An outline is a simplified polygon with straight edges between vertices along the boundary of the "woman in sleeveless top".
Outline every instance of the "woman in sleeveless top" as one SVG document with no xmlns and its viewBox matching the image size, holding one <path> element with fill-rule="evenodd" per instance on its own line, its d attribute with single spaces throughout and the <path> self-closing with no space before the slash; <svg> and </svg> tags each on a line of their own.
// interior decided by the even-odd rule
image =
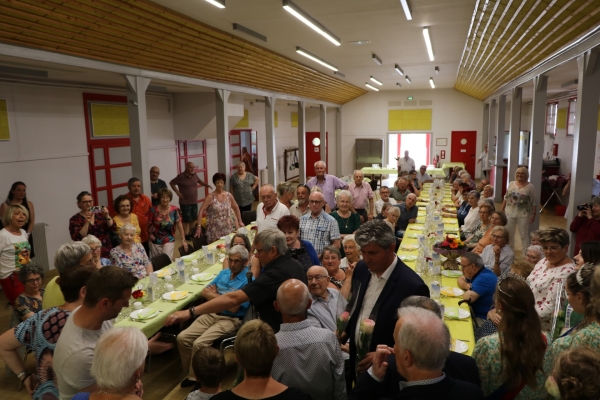
<svg viewBox="0 0 600 400">
<path fill-rule="evenodd" d="M 33 242 L 31 234 L 33 230 L 35 222 L 35 213 L 33 203 L 27 200 L 26 193 L 26 186 L 21 180 L 13 183 L 6 199 L 0 206 L 0 219 L 10 205 L 22 205 L 29 213 L 29 218 L 27 222 L 23 227 L 29 236 L 28 240 L 31 248 L 30 257 L 33 258 L 34 256 Z M 1 221 L 0 223 L 0 229 L 3 228 Z"/>
</svg>

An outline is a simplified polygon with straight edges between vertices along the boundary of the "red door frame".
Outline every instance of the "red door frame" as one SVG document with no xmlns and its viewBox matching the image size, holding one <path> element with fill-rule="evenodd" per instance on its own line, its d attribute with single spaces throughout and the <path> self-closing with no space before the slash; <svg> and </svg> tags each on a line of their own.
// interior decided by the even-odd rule
<svg viewBox="0 0 600 400">
<path fill-rule="evenodd" d="M 428 164 L 432 164 L 431 159 L 430 161 L 431 151 L 431 139 L 432 133 L 426 132 L 426 145 L 426 163 Z M 397 146 L 397 150 L 396 155 L 397 153 L 398 157 L 403 157 L 403 154 L 399 153 L 401 152 L 401 138 L 403 134 L 403 133 L 399 133 L 398 136 Z M 418 171 L 419 167 L 419 166 L 415 165 L 416 170 Z M 424 134 L 422 133 L 415 133 L 418 134 Z M 410 133 L 404 133 L 406 134 L 412 134 Z M 410 152 L 409 155 L 410 157 Z"/>
<path fill-rule="evenodd" d="M 230 174 L 234 173 L 237 167 L 237 163 L 232 162 L 234 157 L 232 150 L 234 148 L 239 148 L 239 152 L 238 150 L 240 160 L 242 159 L 241 142 L 241 134 L 246 132 L 250 133 L 250 147 L 249 152 L 252 157 L 252 160 L 258 160 L 257 145 L 257 133 L 251 128 L 244 129 L 238 129 L 230 130 L 229 135 L 230 157 Z M 238 143 L 233 145 L 231 140 L 232 136 L 238 136 Z M 254 175 L 259 176 L 258 170 L 254 170 Z M 253 168 L 255 168 L 255 163 L 253 163 Z"/>
<path fill-rule="evenodd" d="M 127 183 L 112 185 L 111 172 L 111 168 L 123 167 L 133 165 L 130 163 L 111 164 L 109 157 L 109 148 L 114 147 L 123 147 L 130 146 L 130 138 L 92 138 L 91 125 L 91 119 L 89 107 L 89 102 L 99 102 L 108 103 L 127 104 L 127 97 L 125 96 L 98 94 L 88 93 L 83 93 L 84 112 L 87 144 L 91 191 L 94 200 L 94 204 L 98 204 L 97 191 L 106 190 L 109 204 L 106 204 L 111 214 L 115 212 L 112 206 L 112 189 L 120 187 L 126 187 Z M 94 148 L 103 148 L 105 161 L 103 166 L 95 167 L 94 158 Z M 105 170 L 106 186 L 101 187 L 97 187 L 96 176 L 96 170 Z"/>
<path fill-rule="evenodd" d="M 463 162 L 468 173 L 473 177 L 475 176 L 476 156 L 477 149 L 476 145 L 477 141 L 477 131 L 451 131 L 451 147 L 450 162 Z M 467 144 L 463 145 L 460 142 L 461 138 L 467 138 Z M 462 156 L 463 152 L 459 151 L 462 149 L 466 149 L 465 154 L 466 155 Z"/>
<path fill-rule="evenodd" d="M 194 173 L 201 173 L 201 179 L 206 183 L 208 183 L 207 170 L 207 153 L 206 140 L 176 140 L 177 154 L 177 167 L 178 173 L 183 172 L 181 168 L 181 160 L 184 160 L 186 164 L 189 160 L 190 161 L 194 162 L 195 166 Z M 204 153 L 195 154 L 190 157 L 188 150 L 188 142 L 202 142 Z M 208 194 L 208 190 L 205 186 L 204 191 L 204 197 L 198 199 L 198 203 L 202 203 Z M 203 165 L 199 166 L 199 164 L 193 160 L 198 158 L 203 156 Z M 184 147 L 184 154 L 181 153 L 180 146 L 182 143 Z M 201 185 L 197 185 L 198 189 Z"/>
<path fill-rule="evenodd" d="M 322 143 L 318 146 L 314 146 L 311 141 L 315 138 L 320 138 L 320 132 L 305 132 L 305 154 L 306 162 L 305 171 L 309 171 L 308 167 L 312 165 L 318 161 L 324 161 L 326 165 L 326 173 L 328 173 L 328 148 L 329 150 L 328 141 L 328 132 L 326 132 L 326 141 L 325 145 L 326 149 L 326 156 L 325 160 L 321 160 L 320 151 L 320 147 Z M 319 147 L 318 156 L 308 157 L 315 154 L 314 147 Z M 307 175 L 307 179 L 310 177 L 314 176 L 314 169 L 310 169 L 313 171 L 313 175 Z M 313 149 L 313 151 L 309 151 L 308 149 Z"/>
</svg>

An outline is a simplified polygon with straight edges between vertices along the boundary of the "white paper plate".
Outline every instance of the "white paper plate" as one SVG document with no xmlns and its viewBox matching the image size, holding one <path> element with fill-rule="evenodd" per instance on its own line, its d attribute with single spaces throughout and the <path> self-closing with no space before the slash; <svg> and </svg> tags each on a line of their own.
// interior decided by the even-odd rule
<svg viewBox="0 0 600 400">
<path fill-rule="evenodd" d="M 144 308 L 142 309 L 133 311 L 130 315 L 131 318 L 134 319 L 144 320 L 149 319 L 156 317 L 159 313 L 159 311 L 155 309 L 148 308 Z"/>
<path fill-rule="evenodd" d="M 189 293 L 188 293 L 183 297 L 179 299 L 175 300 L 172 299 L 171 297 L 172 293 L 177 292 L 175 291 L 169 291 L 171 292 L 167 292 L 162 295 L 162 298 L 169 301 L 176 301 L 182 300 L 188 297 L 189 295 Z"/>
<path fill-rule="evenodd" d="M 159 278 L 163 278 L 168 275 L 174 275 L 176 272 L 177 271 L 173 268 L 168 267 L 161 269 L 157 274 Z"/>
<path fill-rule="evenodd" d="M 465 353 L 468 349 L 468 344 L 460 340 L 457 339 L 453 342 L 455 342 L 453 351 L 459 353 Z"/>
<path fill-rule="evenodd" d="M 215 276 L 214 274 L 210 273 L 201 273 L 194 275 L 190 278 L 193 280 L 198 282 L 202 282 L 212 280 Z"/>
<path fill-rule="evenodd" d="M 409 238 L 416 238 L 414 239 L 418 238 L 418 235 L 414 233 L 411 233 L 404 235 Z"/>
<path fill-rule="evenodd" d="M 461 271 L 455 270 L 443 270 L 441 273 L 443 276 L 457 278 L 463 275 Z"/>
<path fill-rule="evenodd" d="M 458 319 L 466 319 L 470 317 L 470 312 L 467 310 L 461 308 L 453 307 L 449 307 L 445 309 L 445 316 L 448 318 L 452 319 L 456 319 L 458 313 Z"/>
<path fill-rule="evenodd" d="M 441 294 L 448 296 L 451 296 L 447 293 L 453 293 L 452 297 L 459 297 L 463 295 L 464 293 L 464 291 L 459 288 L 447 286 L 443 286 L 442 288 L 441 286 Z"/>
<path fill-rule="evenodd" d="M 400 258 L 401 260 L 406 261 L 415 261 L 417 258 L 417 256 L 411 255 L 401 255 Z"/>
<path fill-rule="evenodd" d="M 400 247 L 400 250 L 415 250 L 419 248 L 420 247 L 416 244 L 405 244 Z"/>
</svg>

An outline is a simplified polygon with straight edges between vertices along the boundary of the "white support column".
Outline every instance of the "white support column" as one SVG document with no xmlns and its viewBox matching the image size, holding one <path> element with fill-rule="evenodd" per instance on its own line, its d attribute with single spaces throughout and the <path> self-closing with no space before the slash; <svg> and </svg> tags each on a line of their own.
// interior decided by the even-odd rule
<svg viewBox="0 0 600 400">
<path fill-rule="evenodd" d="M 274 114 L 276 99 L 275 97 L 271 97 L 265 96 L 265 115 L 266 137 L 267 161 L 267 167 L 269 183 L 276 187 L 278 183 L 278 170 L 277 166 L 276 143 L 275 137 Z"/>
<path fill-rule="evenodd" d="M 488 147 L 488 165 L 491 169 L 496 162 L 495 157 L 495 142 L 497 130 L 496 120 L 497 102 L 496 98 L 492 100 L 488 108 L 489 113 L 488 116 L 488 141 L 487 139 Z"/>
<path fill-rule="evenodd" d="M 496 132 L 497 139 L 496 141 L 495 162 L 494 166 L 495 170 L 494 193 L 495 202 L 502 202 L 503 196 L 502 197 L 503 175 L 505 167 L 504 160 L 504 146 L 505 124 L 506 96 L 504 95 L 500 95 L 498 100 Z"/>
<path fill-rule="evenodd" d="M 510 125 L 508 157 L 508 172 L 507 170 L 508 181 L 511 181 L 514 177 L 518 166 L 520 135 L 521 115 L 522 101 L 522 87 L 517 87 L 512 89 L 511 96 Z"/>
<path fill-rule="evenodd" d="M 327 144 L 326 125 L 326 106 L 322 104 L 320 106 L 320 159 L 324 161 L 328 165 L 327 153 L 327 149 L 328 143 Z"/>
<path fill-rule="evenodd" d="M 571 174 L 571 184 L 569 198 L 569 211 L 567 229 L 578 212 L 576 206 L 589 201 L 592 188 L 592 178 L 594 174 L 595 146 L 590 145 L 596 143 L 598 112 L 598 103 L 600 96 L 600 51 L 598 47 L 580 55 L 577 59 L 579 72 L 578 77 L 578 96 L 576 104 L 575 130 L 573 148 L 573 156 Z M 571 234 L 570 254 L 573 255 L 573 250 L 575 239 L 575 234 Z"/>
<path fill-rule="evenodd" d="M 490 105 L 486 102 L 483 107 L 483 118 L 482 135 L 482 139 L 481 150 L 483 151 L 486 144 L 488 144 L 489 117 L 489 109 Z M 481 164 L 481 172 L 480 179 L 484 179 L 484 175 L 483 171 L 488 168 L 489 164 L 487 161 L 483 160 L 480 164 Z M 489 180 L 489 173 L 487 177 Z M 489 158 L 489 154 L 488 156 L 487 158 Z M 489 145 L 488 148 L 489 150 Z"/>
<path fill-rule="evenodd" d="M 312 170 L 313 166 L 306 166 L 306 144 L 305 135 L 306 131 L 305 126 L 305 101 L 298 101 L 298 140 L 299 174 L 299 183 L 302 184 L 306 183 L 306 175 L 307 168 Z"/>
<path fill-rule="evenodd" d="M 219 89 L 215 89 L 216 103 L 216 116 L 217 138 L 217 149 L 218 171 L 223 173 L 228 177 L 230 174 L 230 166 L 231 162 L 230 157 L 229 132 L 228 121 L 228 99 L 231 93 L 229 90 Z M 227 180 L 224 190 L 229 191 L 229 180 Z"/>
<path fill-rule="evenodd" d="M 546 120 L 547 82 L 547 76 L 541 75 L 534 78 L 534 89 L 532 111 L 531 134 L 531 138 L 529 160 L 529 181 L 534 185 L 535 191 L 535 197 L 537 204 L 537 211 L 540 207 L 541 185 L 542 178 L 544 147 L 544 140 Z M 536 217 L 534 221 L 530 226 L 530 231 L 539 229 L 539 212 L 536 212 Z"/>
<path fill-rule="evenodd" d="M 141 180 L 142 186 L 142 190 L 146 195 L 150 196 L 151 192 L 151 188 L 149 170 L 150 172 L 147 124 L 146 101 L 146 90 L 149 85 L 151 80 L 148 78 L 138 76 L 124 75 L 127 86 L 127 100 L 129 123 L 130 141 L 130 145 L 132 168 L 132 176 Z"/>
<path fill-rule="evenodd" d="M 336 142 L 335 140 L 336 148 L 336 176 L 343 176 L 342 165 L 343 159 L 342 155 L 343 150 L 342 145 L 343 140 L 342 139 L 342 107 L 338 107 L 336 110 Z"/>
</svg>

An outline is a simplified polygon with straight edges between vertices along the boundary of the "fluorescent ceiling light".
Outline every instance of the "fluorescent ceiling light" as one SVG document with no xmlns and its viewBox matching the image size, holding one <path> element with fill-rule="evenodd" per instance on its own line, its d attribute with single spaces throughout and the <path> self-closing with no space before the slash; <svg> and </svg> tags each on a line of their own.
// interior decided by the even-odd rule
<svg viewBox="0 0 600 400">
<path fill-rule="evenodd" d="M 431 41 L 429 33 L 429 27 L 424 27 L 423 29 L 423 33 L 428 53 L 430 61 L 434 61 L 434 57 L 432 47 Z"/>
<path fill-rule="evenodd" d="M 434 78 L 430 77 L 429 81 L 431 88 L 435 88 L 435 84 L 433 79 Z"/>
<path fill-rule="evenodd" d="M 410 9 L 408 4 L 408 0 L 400 0 L 402 6 L 406 16 L 407 20 L 412 20 L 411 10 Z"/>
<path fill-rule="evenodd" d="M 206 0 L 206 1 L 219 8 L 225 8 L 225 0 Z"/>
<path fill-rule="evenodd" d="M 365 86 L 375 91 L 379 91 L 379 89 L 373 86 L 368 83 L 366 83 Z"/>
<path fill-rule="evenodd" d="M 395 64 L 395 69 L 400 75 L 404 75 L 404 73 L 402 69 L 400 68 L 398 64 Z"/>
<path fill-rule="evenodd" d="M 237 23 L 233 23 L 233 30 L 236 30 L 256 38 L 262 41 L 267 42 L 267 37 L 257 32 Z"/>
<path fill-rule="evenodd" d="M 375 63 L 379 65 L 382 65 L 382 61 L 376 54 L 372 54 L 372 58 Z"/>
<path fill-rule="evenodd" d="M 296 52 L 330 69 L 334 71 L 338 71 L 338 68 L 332 64 L 313 54 L 298 46 L 296 48 Z"/>
<path fill-rule="evenodd" d="M 402 87 L 400 83 L 398 82 L 395 84 L 399 87 Z"/>
<path fill-rule="evenodd" d="M 408 75 L 407 77 L 406 75 L 405 79 L 410 85 L 411 81 Z"/>
<path fill-rule="evenodd" d="M 334 71 L 334 74 L 339 76 L 343 78 L 345 77 L 345 74 L 339 71 Z"/>
<path fill-rule="evenodd" d="M 313 18 L 306 13 L 291 1 L 289 0 L 283 0 L 283 8 L 315 31 L 323 36 L 328 40 L 337 46 L 341 45 L 340 39 L 330 31 Z"/>
<path fill-rule="evenodd" d="M 382 86 L 382 82 L 381 82 L 372 76 L 370 76 L 370 80 L 375 83 L 381 86 Z"/>
</svg>

